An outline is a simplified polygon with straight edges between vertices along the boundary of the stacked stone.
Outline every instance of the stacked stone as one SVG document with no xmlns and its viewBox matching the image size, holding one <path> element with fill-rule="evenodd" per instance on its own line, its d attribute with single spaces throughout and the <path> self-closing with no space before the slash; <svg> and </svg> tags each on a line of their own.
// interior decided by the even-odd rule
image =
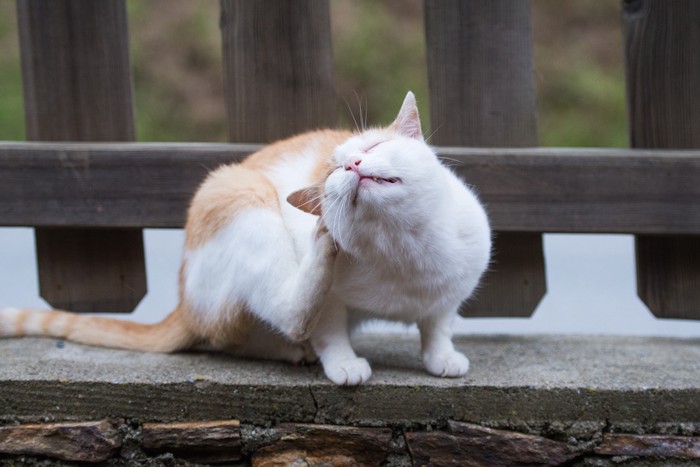
<svg viewBox="0 0 700 467">
<path fill-rule="evenodd" d="M 450 421 L 441 429 L 417 429 L 284 423 L 271 428 L 243 426 L 236 420 L 197 422 L 129 424 L 122 420 L 0 426 L 0 465 L 36 464 L 45 459 L 74 462 L 99 463 L 110 461 L 110 465 L 161 465 L 175 462 L 179 465 L 232 463 L 262 467 L 294 465 L 354 465 L 361 466 L 384 465 L 480 466 L 489 465 L 588 465 L 594 461 L 596 465 L 610 465 L 630 460 L 642 461 L 646 465 L 697 465 L 700 460 L 700 436 L 660 434 L 630 434 L 599 432 L 593 439 L 583 442 L 570 435 L 566 442 L 536 435 L 490 428 L 468 423 Z"/>
</svg>

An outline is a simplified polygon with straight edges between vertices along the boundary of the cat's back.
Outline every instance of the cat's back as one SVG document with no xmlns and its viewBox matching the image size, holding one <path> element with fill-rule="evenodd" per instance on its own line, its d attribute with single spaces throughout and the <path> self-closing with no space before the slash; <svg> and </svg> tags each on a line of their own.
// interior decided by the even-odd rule
<svg viewBox="0 0 700 467">
<path fill-rule="evenodd" d="M 329 172 L 333 167 L 333 150 L 351 136 L 350 132 L 338 130 L 317 130 L 292 137 L 269 145 L 245 159 L 241 164 L 245 168 L 255 171 L 268 178 L 278 192 L 278 198 L 282 206 L 289 194 L 294 191 L 314 185 L 323 183 Z"/>
<path fill-rule="evenodd" d="M 266 145 L 240 162 L 222 166 L 210 172 L 193 197 L 188 213 L 186 226 L 187 236 L 186 242 L 188 248 L 192 249 L 206 242 L 228 225 L 240 214 L 255 209 L 263 209 L 296 216 L 295 210 L 285 202 L 288 195 L 294 191 L 315 184 L 322 183 L 331 168 L 333 149 L 351 136 L 351 132 L 335 130 L 319 130 L 301 134 Z"/>
<path fill-rule="evenodd" d="M 288 162 L 307 160 L 322 166 L 329 162 L 334 149 L 350 137 L 353 133 L 341 130 L 322 129 L 299 134 L 267 145 L 263 147 L 243 160 L 240 165 L 253 170 L 265 172 Z"/>
</svg>

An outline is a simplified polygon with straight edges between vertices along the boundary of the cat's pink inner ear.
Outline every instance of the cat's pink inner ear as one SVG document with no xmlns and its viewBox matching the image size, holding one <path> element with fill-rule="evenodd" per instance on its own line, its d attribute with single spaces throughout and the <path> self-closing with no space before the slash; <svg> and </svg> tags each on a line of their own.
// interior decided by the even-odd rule
<svg viewBox="0 0 700 467">
<path fill-rule="evenodd" d="M 305 212 L 315 215 L 321 215 L 322 194 L 317 187 L 308 187 L 291 193 L 287 198 L 288 202 L 295 207 Z"/>
<path fill-rule="evenodd" d="M 422 141 L 423 139 L 419 114 L 414 94 L 410 90 L 406 96 L 396 119 L 392 124 L 390 128 L 404 136 L 420 140 Z"/>
</svg>

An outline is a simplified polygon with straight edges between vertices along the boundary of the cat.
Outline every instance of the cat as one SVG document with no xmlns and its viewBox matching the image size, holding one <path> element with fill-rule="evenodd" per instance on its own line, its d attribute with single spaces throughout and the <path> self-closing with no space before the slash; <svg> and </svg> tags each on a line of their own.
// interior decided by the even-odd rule
<svg viewBox="0 0 700 467">
<path fill-rule="evenodd" d="M 194 196 L 188 212 L 184 253 L 179 278 L 179 305 L 159 324 L 141 324 L 119 319 L 85 316 L 54 310 L 46 312 L 13 308 L 0 309 L 0 336 L 51 336 L 89 345 L 155 352 L 174 352 L 202 345 L 244 356 L 301 362 L 319 359 L 327 378 L 339 385 L 360 385 L 371 377 L 369 362 L 355 354 L 349 336 L 358 323 L 375 318 L 419 325 L 422 360 L 427 371 L 436 376 L 455 377 L 466 375 L 470 361 L 453 347 L 451 326 L 460 304 L 472 295 L 490 261 L 491 235 L 487 214 L 473 191 L 444 165 L 424 140 L 414 94 L 409 91 L 393 124 L 383 128 L 349 131 L 317 130 L 268 145 L 239 163 L 222 166 L 209 174 Z"/>
</svg>

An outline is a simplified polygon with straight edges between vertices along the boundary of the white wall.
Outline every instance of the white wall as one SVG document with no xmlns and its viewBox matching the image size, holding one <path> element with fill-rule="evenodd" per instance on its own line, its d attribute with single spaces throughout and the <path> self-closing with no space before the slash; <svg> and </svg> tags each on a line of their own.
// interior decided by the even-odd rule
<svg viewBox="0 0 700 467">
<path fill-rule="evenodd" d="M 503 333 L 507 334 L 530 333 L 564 333 L 679 336 L 700 337 L 700 321 L 680 320 L 659 320 L 653 317 L 636 295 L 632 237 L 621 235 L 545 235 L 548 293 L 531 319 L 458 319 L 455 328 L 457 333 Z M 149 293 L 130 318 L 144 322 L 153 322 L 160 319 L 176 305 L 177 274 L 184 234 L 179 230 L 145 230 L 145 238 Z M 38 296 L 33 230 L 24 228 L 0 228 L 0 306 L 47 307 Z M 405 331 L 405 326 L 369 326 L 370 330 Z"/>
</svg>

